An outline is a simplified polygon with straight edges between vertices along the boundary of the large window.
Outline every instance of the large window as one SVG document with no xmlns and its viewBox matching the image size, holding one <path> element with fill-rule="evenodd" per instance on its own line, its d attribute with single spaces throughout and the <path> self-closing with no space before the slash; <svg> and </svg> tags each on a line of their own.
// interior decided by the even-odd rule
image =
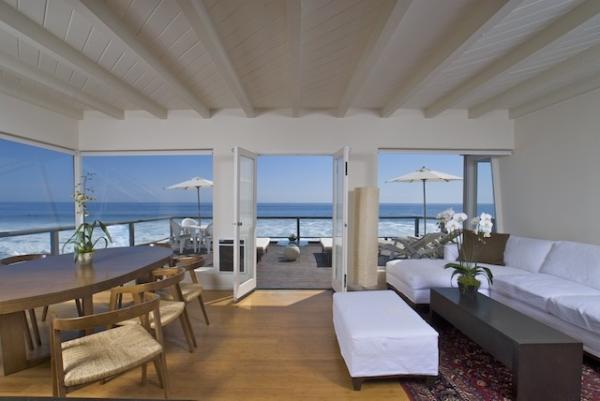
<svg viewBox="0 0 600 401">
<path fill-rule="evenodd" d="M 490 160 L 482 160 L 477 162 L 477 214 L 486 213 L 490 214 L 495 217 L 494 191 L 493 186 L 493 180 L 491 162 Z"/>
<path fill-rule="evenodd" d="M 83 174 L 87 189 L 95 199 L 88 204 L 88 215 L 86 221 L 100 220 L 108 224 L 113 240 L 112 246 L 129 246 L 132 240 L 135 245 L 144 244 L 160 240 L 164 240 L 170 236 L 170 220 L 180 221 L 185 218 L 201 219 L 202 224 L 212 223 L 212 188 L 201 188 L 200 193 L 200 212 L 198 208 L 197 193 L 195 189 L 168 189 L 168 187 L 196 177 L 212 180 L 212 155 L 208 153 L 203 154 L 149 155 L 86 155 L 82 158 Z"/>
<path fill-rule="evenodd" d="M 51 149 L 41 146 L 37 146 L 0 139 L 0 180 L 2 188 L 0 192 L 0 232 L 4 233 L 0 241 L 0 258 L 19 254 L 30 253 L 51 252 L 51 235 L 47 233 L 13 236 L 4 236 L 9 232 L 54 228 L 61 226 L 72 226 L 74 222 L 74 207 L 72 198 L 73 188 L 73 157 L 71 153 Z M 59 240 L 54 243 L 55 251 L 66 238 L 62 232 Z"/>
<path fill-rule="evenodd" d="M 424 233 L 423 187 L 421 182 L 408 183 L 404 182 L 388 182 L 394 178 L 414 172 L 424 167 L 436 171 L 459 177 L 463 177 L 463 157 L 455 154 L 392 152 L 385 151 L 379 154 L 380 219 L 379 226 L 379 237 L 394 237 L 420 234 Z M 463 184 L 461 180 L 446 182 L 426 182 L 427 216 L 427 232 L 437 231 L 436 217 L 438 213 L 450 208 L 456 212 L 463 211 Z"/>
</svg>

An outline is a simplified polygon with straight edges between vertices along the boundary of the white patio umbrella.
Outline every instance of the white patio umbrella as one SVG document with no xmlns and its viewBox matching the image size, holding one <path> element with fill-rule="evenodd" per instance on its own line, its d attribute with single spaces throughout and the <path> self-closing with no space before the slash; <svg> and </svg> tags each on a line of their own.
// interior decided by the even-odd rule
<svg viewBox="0 0 600 401">
<path fill-rule="evenodd" d="M 388 180 L 385 182 L 392 183 L 396 182 L 407 183 L 422 182 L 423 190 L 423 199 L 424 221 L 424 234 L 427 234 L 427 215 L 426 192 L 426 182 L 448 182 L 458 180 L 462 180 L 462 177 L 460 177 L 445 173 L 431 170 L 424 166 L 416 171 L 397 177 Z"/>
<path fill-rule="evenodd" d="M 198 213 L 198 222 L 201 226 L 200 204 L 201 206 L 200 193 L 200 188 L 213 187 L 213 181 L 200 177 L 194 177 L 190 179 L 167 187 L 168 190 L 176 189 L 180 189 L 189 190 L 196 189 L 197 193 Z"/>
</svg>

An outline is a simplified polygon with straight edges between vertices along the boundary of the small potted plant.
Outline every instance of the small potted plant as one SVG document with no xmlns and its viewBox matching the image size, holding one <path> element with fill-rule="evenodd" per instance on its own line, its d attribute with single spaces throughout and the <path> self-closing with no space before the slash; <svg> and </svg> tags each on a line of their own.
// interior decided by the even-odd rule
<svg viewBox="0 0 600 401">
<path fill-rule="evenodd" d="M 468 253 L 464 248 L 464 233 L 463 224 L 468 218 L 466 214 L 462 213 L 447 213 L 445 216 L 444 226 L 449 233 L 458 232 L 459 234 L 456 238 L 456 245 L 462 257 L 456 262 L 452 262 L 445 265 L 444 269 L 454 269 L 451 278 L 451 282 L 454 277 L 458 275 L 457 282 L 461 295 L 473 296 L 477 293 L 482 283 L 478 279 L 479 275 L 485 277 L 491 286 L 493 283 L 493 275 L 490 269 L 486 267 L 478 265 L 474 247 L 474 243 L 471 244 L 473 249 L 468 250 Z M 492 232 L 493 224 L 491 215 L 483 213 L 472 221 L 477 242 L 481 244 L 485 244 L 486 238 L 490 237 Z"/>
<path fill-rule="evenodd" d="M 72 244 L 74 248 L 74 257 L 77 262 L 81 264 L 90 264 L 95 250 L 98 243 L 104 243 L 104 247 L 105 249 L 112 240 L 109 232 L 105 224 L 98 220 L 97 220 L 92 223 L 83 223 L 79 225 L 74 233 L 63 246 L 63 252 L 67 245 Z M 94 238 L 94 232 L 96 228 L 100 228 L 105 235 Z"/>
</svg>

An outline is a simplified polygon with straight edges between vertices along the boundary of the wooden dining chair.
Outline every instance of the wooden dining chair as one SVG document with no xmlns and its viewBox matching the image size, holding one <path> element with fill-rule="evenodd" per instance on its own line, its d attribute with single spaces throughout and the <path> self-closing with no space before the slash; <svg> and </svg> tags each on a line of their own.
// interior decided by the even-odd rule
<svg viewBox="0 0 600 401">
<path fill-rule="evenodd" d="M 142 382 L 145 383 L 147 363 L 153 362 L 161 385 L 164 391 L 164 397 L 168 398 L 169 388 L 159 305 L 160 301 L 156 294 L 140 294 L 141 301 L 133 305 L 117 310 L 76 318 L 52 318 L 50 335 L 53 393 L 54 397 L 65 397 L 68 392 L 88 384 L 110 378 L 138 367 L 142 367 Z M 61 333 L 68 331 L 81 331 L 100 327 L 109 329 L 67 341 L 61 342 Z M 119 326 L 119 323 L 131 319 L 139 320 L 140 324 Z M 152 330 L 150 320 L 156 322 Z"/>
<path fill-rule="evenodd" d="M 180 286 L 183 298 L 186 303 L 191 303 L 197 299 L 199 301 L 203 314 L 206 325 L 210 325 L 208 316 L 203 298 L 203 288 L 197 275 L 195 269 L 203 266 L 204 262 L 204 258 L 199 255 L 191 255 L 187 256 L 174 256 L 172 260 L 176 267 L 184 269 L 189 275 L 191 282 L 181 282 Z M 167 294 L 162 297 L 167 299 L 171 299 L 172 295 Z"/>
<path fill-rule="evenodd" d="M 110 296 L 109 305 L 110 310 L 118 310 L 121 299 L 126 299 L 126 295 L 130 296 L 133 303 L 138 303 L 142 301 L 141 294 L 150 292 L 158 294 L 161 298 L 159 306 L 159 310 L 161 317 L 160 321 L 163 327 L 168 325 L 179 319 L 185 337 L 187 342 L 189 351 L 192 352 L 197 345 L 196 341 L 186 308 L 186 303 L 181 292 L 180 283 L 183 279 L 185 274 L 185 270 L 181 268 L 161 268 L 153 271 L 151 275 L 159 280 L 135 285 L 112 288 Z M 124 325 L 138 324 L 140 320 L 134 319 L 130 319 L 118 323 Z M 150 316 L 150 323 L 151 327 L 155 327 L 155 322 Z M 170 299 L 162 298 L 165 294 L 170 294 Z"/>
<path fill-rule="evenodd" d="M 36 343 L 39 347 L 41 344 L 41 338 L 36 313 L 34 309 L 29 309 L 27 312 L 23 311 L 23 318 L 25 322 L 26 330 L 26 338 L 29 349 L 34 349 L 34 338 Z M 28 261 L 37 260 L 44 258 L 49 255 L 45 254 L 26 254 L 24 255 L 18 255 L 5 258 L 0 260 L 0 265 L 8 266 Z M 27 314 L 29 314 L 29 324 L 27 321 Z M 43 309 L 46 310 L 47 306 Z M 31 323 L 31 329 L 29 326 Z M 31 336 L 33 331 L 33 337 Z"/>
</svg>

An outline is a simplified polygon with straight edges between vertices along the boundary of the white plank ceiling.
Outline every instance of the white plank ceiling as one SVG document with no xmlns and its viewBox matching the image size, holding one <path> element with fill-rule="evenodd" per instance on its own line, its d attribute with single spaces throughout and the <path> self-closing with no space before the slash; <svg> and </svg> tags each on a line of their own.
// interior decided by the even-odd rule
<svg viewBox="0 0 600 401">
<path fill-rule="evenodd" d="M 224 108 L 241 108 L 249 118 L 264 110 L 293 109 L 293 116 L 319 109 L 344 116 L 348 107 L 374 110 L 388 116 L 400 108 L 423 109 L 430 118 L 449 109 L 466 109 L 476 118 L 492 110 L 521 108 L 571 84 L 590 78 L 591 83 L 600 73 L 600 0 L 176 0 L 0 0 L 0 91 L 78 119 L 87 110 L 97 110 L 112 118 L 123 118 L 123 111 L 144 110 L 159 118 L 167 118 L 168 110 L 185 109 L 194 110 L 204 117 Z M 574 65 L 579 55 L 595 51 L 584 65 Z M 535 78 L 553 73 L 551 82 Z M 527 91 L 518 89 L 528 81 Z"/>
</svg>

